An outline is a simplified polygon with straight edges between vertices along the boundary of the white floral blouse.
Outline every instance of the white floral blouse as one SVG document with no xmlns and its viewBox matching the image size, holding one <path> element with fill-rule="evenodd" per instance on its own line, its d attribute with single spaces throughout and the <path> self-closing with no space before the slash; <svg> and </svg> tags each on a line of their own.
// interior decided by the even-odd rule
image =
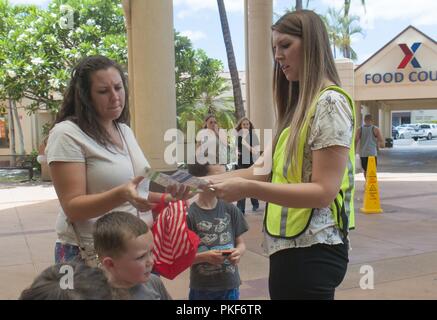
<svg viewBox="0 0 437 320">
<path fill-rule="evenodd" d="M 345 96 L 338 92 L 333 90 L 328 90 L 321 95 L 317 104 L 316 111 L 310 122 L 309 126 L 307 143 L 305 144 L 303 164 L 303 182 L 310 182 L 312 173 L 312 151 L 318 150 L 332 146 L 343 146 L 349 148 L 353 142 L 353 117 L 351 108 Z M 278 251 L 290 248 L 307 247 L 320 243 L 332 245 L 343 243 L 341 233 L 335 225 L 330 208 L 320 208 L 314 210 L 310 224 L 305 232 L 301 235 L 294 239 L 277 238 L 269 236 L 265 231 L 263 246 L 265 252 L 270 255 Z"/>
</svg>

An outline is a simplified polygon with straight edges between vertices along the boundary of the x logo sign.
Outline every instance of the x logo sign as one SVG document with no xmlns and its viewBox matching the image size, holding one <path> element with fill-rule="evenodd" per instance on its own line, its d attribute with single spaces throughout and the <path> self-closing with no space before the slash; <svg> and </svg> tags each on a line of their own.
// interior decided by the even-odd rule
<svg viewBox="0 0 437 320">
<path fill-rule="evenodd" d="M 410 61 L 414 68 L 421 68 L 421 67 L 416 58 L 414 58 L 414 54 L 420 46 L 422 44 L 419 42 L 415 42 L 411 47 L 411 51 L 406 44 L 399 44 L 400 47 L 405 55 L 405 56 L 401 62 L 398 67 L 398 69 L 404 69 Z"/>
</svg>

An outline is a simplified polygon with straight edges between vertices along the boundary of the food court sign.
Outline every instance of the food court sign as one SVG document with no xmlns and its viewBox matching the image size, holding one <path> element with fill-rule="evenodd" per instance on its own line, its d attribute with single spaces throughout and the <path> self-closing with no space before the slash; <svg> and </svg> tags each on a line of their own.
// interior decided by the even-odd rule
<svg viewBox="0 0 437 320">
<path fill-rule="evenodd" d="M 370 84 L 393 83 L 397 83 L 408 82 L 413 83 L 420 82 L 437 81 L 437 71 L 419 70 L 422 69 L 419 61 L 415 55 L 417 51 L 418 51 L 422 44 L 421 42 L 416 42 L 410 47 L 404 43 L 399 44 L 399 46 L 404 55 L 397 68 L 399 70 L 405 69 L 409 64 L 416 70 L 406 73 L 398 71 L 382 73 L 369 73 L 364 75 L 365 79 L 364 80 L 366 85 Z"/>
</svg>

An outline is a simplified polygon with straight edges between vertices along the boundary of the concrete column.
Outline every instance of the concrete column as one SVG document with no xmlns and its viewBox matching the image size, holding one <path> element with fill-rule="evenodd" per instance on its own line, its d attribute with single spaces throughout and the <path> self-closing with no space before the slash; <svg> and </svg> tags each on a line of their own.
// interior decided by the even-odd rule
<svg viewBox="0 0 437 320">
<path fill-rule="evenodd" d="M 336 66 L 340 79 L 342 88 L 354 99 L 354 65 L 352 60 L 348 59 L 336 59 L 335 62 Z"/>
<path fill-rule="evenodd" d="M 384 110 L 384 125 L 383 136 L 385 142 L 385 138 L 391 138 L 391 113 L 388 107 L 385 107 Z"/>
<path fill-rule="evenodd" d="M 154 1 L 134 0 L 125 0 L 123 4 L 128 24 L 129 54 L 129 81 L 131 86 L 132 108 L 134 115 L 132 123 L 137 140 L 145 155 L 154 169 L 162 171 L 173 170 L 177 165 L 167 165 L 164 160 L 164 152 L 168 144 L 164 140 L 164 134 L 168 129 L 176 128 L 176 103 L 175 80 L 174 38 L 173 23 L 173 1 L 169 0 Z"/>
<path fill-rule="evenodd" d="M 341 83 L 341 87 L 354 99 L 354 65 L 352 60 L 348 59 L 336 59 L 335 61 L 337 70 L 340 78 Z M 355 127 L 358 128 L 361 126 L 363 119 L 361 107 L 361 101 L 355 101 L 355 109 L 356 123 Z"/>
<path fill-rule="evenodd" d="M 128 76 L 129 84 L 128 82 L 129 90 L 130 117 L 130 125 L 131 129 L 135 132 L 135 110 L 134 106 L 135 106 L 134 96 L 133 91 L 134 93 L 134 84 L 133 59 L 132 50 L 128 49 L 132 47 L 132 22 L 130 0 L 122 0 L 123 7 L 125 19 L 125 24 L 127 32 L 128 58 Z"/>
<path fill-rule="evenodd" d="M 378 110 L 378 121 L 377 125 L 380 129 L 383 136 L 383 138 L 385 138 L 384 133 L 384 127 L 385 117 L 385 113 L 382 106 Z"/>
<path fill-rule="evenodd" d="M 361 101 L 354 101 L 355 107 L 356 124 L 355 127 L 358 128 L 361 126 L 363 119 L 363 108 L 365 107 L 362 103 Z"/>
<path fill-rule="evenodd" d="M 273 102 L 272 84 L 273 74 L 273 60 L 271 44 L 271 32 L 273 5 L 271 0 L 250 0 L 245 2 L 246 9 L 245 22 L 247 70 L 246 71 L 246 93 L 249 117 L 257 129 L 275 129 L 275 124 Z"/>
<path fill-rule="evenodd" d="M 251 118 L 250 109 L 250 87 L 249 82 L 250 78 L 249 59 L 249 52 L 248 27 L 248 1 L 250 0 L 244 0 L 244 18 L 245 50 L 245 72 L 246 84 L 245 88 L 246 94 L 245 109 L 246 115 L 249 119 Z"/>
</svg>

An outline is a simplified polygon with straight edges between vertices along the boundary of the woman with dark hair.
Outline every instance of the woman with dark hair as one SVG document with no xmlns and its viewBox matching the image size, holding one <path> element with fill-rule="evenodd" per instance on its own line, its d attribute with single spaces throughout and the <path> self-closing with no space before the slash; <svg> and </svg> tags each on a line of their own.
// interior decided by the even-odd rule
<svg viewBox="0 0 437 320">
<path fill-rule="evenodd" d="M 98 217 L 115 210 L 138 214 L 146 211 L 142 216 L 150 226 L 153 222 L 152 214 L 148 212 L 152 202 L 158 202 L 162 194 L 149 192 L 149 181 L 143 178 L 144 170 L 149 165 L 129 126 L 129 111 L 127 81 L 124 72 L 117 63 L 103 56 L 93 56 L 82 59 L 72 71 L 69 85 L 65 93 L 62 105 L 48 138 L 46 153 L 51 175 L 61 206 L 61 211 L 58 216 L 56 226 L 58 238 L 55 248 L 55 262 L 69 261 L 78 256 L 94 256 L 92 232 L 94 223 Z M 168 194 L 167 201 L 172 197 Z"/>
<path fill-rule="evenodd" d="M 251 167 L 257 159 L 259 152 L 259 142 L 258 137 L 254 131 L 254 127 L 251 121 L 246 117 L 242 117 L 238 122 L 235 128 L 237 135 L 237 162 L 236 169 L 246 169 Z M 237 206 L 245 215 L 245 210 L 246 198 L 238 200 Z M 255 198 L 250 198 L 252 205 L 252 210 L 257 211 L 259 207 L 259 201 Z"/>
</svg>

